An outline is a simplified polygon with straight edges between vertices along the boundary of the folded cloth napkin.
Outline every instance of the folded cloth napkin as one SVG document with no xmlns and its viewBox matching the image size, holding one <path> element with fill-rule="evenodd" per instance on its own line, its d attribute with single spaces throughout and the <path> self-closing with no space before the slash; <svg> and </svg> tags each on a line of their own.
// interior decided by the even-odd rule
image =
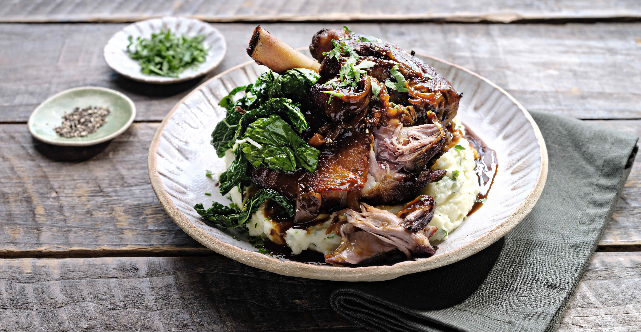
<svg viewBox="0 0 641 332">
<path fill-rule="evenodd" d="M 576 287 L 606 225 L 610 219 L 622 188 L 629 174 L 636 151 L 636 137 L 577 120 L 548 114 L 531 112 L 545 139 L 549 158 L 549 170 L 546 185 L 539 200 L 529 215 L 501 240 L 482 251 L 464 260 L 442 268 L 402 277 L 387 282 L 359 283 L 344 285 L 333 292 L 330 298 L 333 308 L 339 313 L 373 331 L 551 331 L 555 328 L 573 291 Z"/>
</svg>

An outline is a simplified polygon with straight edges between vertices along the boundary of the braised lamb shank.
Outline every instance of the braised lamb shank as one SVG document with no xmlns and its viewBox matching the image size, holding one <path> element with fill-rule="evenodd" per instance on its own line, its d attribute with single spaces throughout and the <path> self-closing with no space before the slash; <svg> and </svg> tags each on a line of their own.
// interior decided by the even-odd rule
<svg viewBox="0 0 641 332">
<path fill-rule="evenodd" d="M 432 217 L 435 205 L 432 197 L 423 197 L 422 204 L 410 203 L 397 215 L 364 204 L 396 204 L 413 200 L 428 183 L 439 179 L 446 173 L 442 170 L 432 172 L 427 165 L 440 151 L 449 138 L 448 125 L 456 115 L 461 96 L 442 75 L 419 59 L 394 45 L 372 37 L 351 33 L 345 30 L 322 30 L 316 33 L 309 48 L 312 55 L 321 65 L 306 62 L 298 64 L 300 53 L 271 66 L 271 51 L 266 51 L 266 46 L 280 48 L 281 54 L 294 52 L 258 26 L 247 51 L 256 61 L 280 72 L 290 68 L 304 66 L 318 71 L 321 77 L 310 92 L 314 108 L 305 112 L 311 127 L 303 134 L 303 138 L 321 151 L 317 170 L 313 173 L 304 172 L 283 173 L 261 167 L 251 170 L 252 181 L 262 187 L 271 188 L 296 201 L 296 214 L 293 224 L 321 222 L 317 216 L 341 210 L 333 225 L 342 238 L 341 246 L 325 259 L 329 262 L 344 264 L 358 264 L 393 250 L 399 250 L 409 256 L 429 256 L 435 252 L 427 239 L 437 228 L 427 226 Z M 351 81 L 345 81 L 351 67 Z"/>
</svg>

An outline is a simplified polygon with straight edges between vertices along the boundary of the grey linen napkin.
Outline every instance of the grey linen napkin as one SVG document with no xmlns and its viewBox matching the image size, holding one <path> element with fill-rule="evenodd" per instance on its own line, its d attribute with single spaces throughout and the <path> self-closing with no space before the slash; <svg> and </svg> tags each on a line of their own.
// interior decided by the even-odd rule
<svg viewBox="0 0 641 332">
<path fill-rule="evenodd" d="M 337 312 L 371 330 L 382 331 L 550 331 L 555 328 L 572 293 L 577 285 L 605 227 L 610 219 L 622 188 L 629 174 L 636 151 L 636 137 L 577 120 L 548 114 L 531 112 L 545 139 L 549 156 L 549 173 L 543 193 L 533 210 L 524 220 L 500 241 L 471 257 L 446 267 L 384 282 L 347 284 L 333 292 L 330 299 L 333 307 Z"/>
</svg>

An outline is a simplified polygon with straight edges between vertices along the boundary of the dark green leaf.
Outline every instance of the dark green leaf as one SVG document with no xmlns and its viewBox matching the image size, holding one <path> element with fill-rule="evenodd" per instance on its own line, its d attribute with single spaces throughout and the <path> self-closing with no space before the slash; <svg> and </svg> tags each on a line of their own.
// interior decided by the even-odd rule
<svg viewBox="0 0 641 332">
<path fill-rule="evenodd" d="M 239 86 L 232 90 L 226 97 L 222 98 L 218 104 L 218 105 L 223 107 L 226 108 L 229 112 L 229 110 L 234 109 L 233 108 L 235 104 L 233 100 L 233 97 L 239 92 L 243 91 L 248 87 L 246 86 Z"/>
<path fill-rule="evenodd" d="M 215 147 L 218 157 L 222 158 L 225 154 L 225 152 L 233 146 L 235 140 L 234 138 L 240 121 L 243 115 L 233 110 L 227 112 L 226 118 L 219 122 L 212 133 L 212 137 L 211 144 Z"/>
<path fill-rule="evenodd" d="M 285 98 L 272 98 L 258 106 L 256 109 L 249 110 L 243 117 L 236 134 L 237 138 L 242 137 L 247 126 L 259 118 L 263 118 L 273 114 L 279 114 L 287 117 L 299 133 L 300 133 L 308 127 L 308 124 L 303 114 L 300 109 L 298 104 L 294 103 L 291 99 Z"/>
<path fill-rule="evenodd" d="M 217 202 L 213 202 L 212 207 L 205 210 L 202 204 L 196 204 L 194 207 L 197 213 L 205 220 L 211 222 L 216 226 L 227 228 L 235 228 L 244 225 L 258 209 L 259 205 L 270 199 L 282 206 L 291 218 L 294 214 L 294 206 L 283 196 L 271 189 L 261 189 L 251 198 L 246 202 L 245 207 L 242 211 L 239 209 L 225 206 Z"/>
<path fill-rule="evenodd" d="M 288 172 L 303 168 L 311 172 L 315 171 L 317 166 L 320 151 L 310 146 L 295 133 L 287 122 L 283 120 L 277 115 L 272 115 L 267 118 L 261 118 L 250 124 L 244 136 L 244 140 L 240 146 L 248 161 L 255 167 L 265 164 L 268 168 L 282 172 Z"/>
<path fill-rule="evenodd" d="M 298 68 L 289 70 L 275 79 L 270 89 L 270 98 L 276 98 L 283 97 L 298 101 L 300 102 L 307 99 L 308 91 L 316 82 L 320 76 L 315 72 L 308 69 Z"/>
<path fill-rule="evenodd" d="M 241 185 L 242 183 L 250 180 L 247 174 L 248 172 L 248 163 L 242 154 L 242 150 L 241 152 L 238 148 L 235 153 L 235 159 L 226 171 L 221 174 L 219 180 L 220 189 L 220 193 L 223 195 L 227 194 L 233 187 Z"/>
</svg>

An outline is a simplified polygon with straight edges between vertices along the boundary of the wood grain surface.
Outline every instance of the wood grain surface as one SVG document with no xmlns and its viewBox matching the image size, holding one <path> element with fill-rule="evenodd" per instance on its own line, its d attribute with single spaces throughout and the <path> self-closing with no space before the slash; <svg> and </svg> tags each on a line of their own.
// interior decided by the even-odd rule
<svg viewBox="0 0 641 332">
<path fill-rule="evenodd" d="M 249 59 L 243 52 L 255 23 L 212 24 L 227 37 L 228 55 L 219 68 L 202 79 L 169 86 L 145 85 L 120 77 L 105 64 L 101 51 L 109 38 L 126 24 L 13 24 L 0 24 L 0 236 L 0 327 L 0 331 L 66 330 L 117 331 L 147 330 L 276 331 L 359 331 L 359 327 L 334 312 L 327 301 L 334 283 L 285 277 L 254 269 L 209 251 L 190 238 L 166 216 L 149 185 L 146 162 L 148 147 L 161 119 L 186 94 L 206 79 Z M 214 22 L 312 21 L 316 23 L 273 23 L 261 25 L 294 47 L 307 46 L 313 33 L 324 27 L 339 28 L 344 20 L 391 21 L 383 24 L 348 23 L 353 30 L 390 40 L 402 47 L 430 54 L 477 72 L 507 90 L 528 109 L 576 117 L 641 137 L 641 6 L 634 0 L 598 1 L 480 1 L 454 2 L 441 0 L 392 3 L 381 0 L 340 2 L 284 1 L 176 1 L 0 0 L 0 22 L 123 22 L 168 15 L 192 16 Z M 641 324 L 641 185 L 641 158 L 637 159 L 603 238 L 558 327 L 559 332 L 636 331 Z M 32 139 L 25 124 L 33 109 L 48 97 L 62 90 L 86 85 L 107 87 L 123 92 L 133 99 L 138 109 L 137 123 L 115 140 L 88 148 L 57 148 Z M 526 24 L 426 24 L 419 21 L 460 22 L 514 22 Z M 591 24 L 556 24 L 560 22 L 610 22 Z"/>
<path fill-rule="evenodd" d="M 458 1 L 436 0 L 429 1 L 413 0 L 394 2 L 383 0 L 361 0 L 299 1 L 295 0 L 277 1 L 251 1 L 158 0 L 150 1 L 139 0 L 121 1 L 62 0 L 53 1 L 42 0 L 0 0 L 0 22 L 127 22 L 162 16 L 189 16 L 212 22 L 264 21 L 305 21 L 408 20 L 450 22 L 496 22 L 503 23 L 528 21 L 618 19 L 641 19 L 641 9 L 635 1 L 618 0 L 608 1 L 574 1 L 568 0 L 516 1 L 504 0 Z"/>
<path fill-rule="evenodd" d="M 641 62 L 641 24 L 496 25 L 434 24 L 366 24 L 349 24 L 353 30 L 391 40 L 403 48 L 416 50 L 462 66 L 480 74 L 504 88 L 528 109 L 548 112 L 586 119 L 641 119 Z M 137 121 L 160 121 L 176 103 L 205 79 L 166 86 L 143 84 L 121 77 L 107 66 L 102 55 L 102 49 L 109 38 L 125 25 L 118 24 L 0 24 L 0 70 L 4 76 L 0 83 L 0 122 L 25 122 L 35 107 L 49 96 L 65 89 L 87 85 L 111 88 L 127 94 L 137 105 Z M 244 51 L 255 24 L 214 24 L 225 36 L 228 43 L 228 55 L 210 77 L 234 66 L 249 60 Z M 292 46 L 301 47 L 308 45 L 314 33 L 324 27 L 340 28 L 342 24 L 290 24 L 264 24 L 263 26 Z"/>
<path fill-rule="evenodd" d="M 0 259 L 0 330 L 7 331 L 61 330 L 158 331 L 186 330 L 229 331 L 359 331 L 355 324 L 346 321 L 332 310 L 327 299 L 337 283 L 280 276 L 252 268 L 218 255 L 203 257 L 154 257 L 46 259 Z M 601 331 L 631 331 L 641 324 L 641 255 L 637 253 L 609 253 L 595 253 L 560 323 L 558 332 Z"/>
<path fill-rule="evenodd" d="M 0 155 L 0 221 L 0 256 L 8 257 L 59 256 L 71 255 L 96 256 L 138 254 L 151 255 L 202 254 L 208 251 L 183 232 L 166 214 L 157 200 L 149 183 L 146 160 L 149 145 L 159 123 L 138 123 L 113 141 L 93 148 L 68 148 L 52 146 L 32 139 L 25 124 L 0 124 L 0 140 L 3 144 Z M 617 207 L 613 219 L 600 243 L 604 247 L 610 247 L 641 244 L 641 226 L 638 222 L 641 203 L 641 190 L 638 184 L 641 177 L 641 160 L 637 159 Z M 597 121 L 598 124 L 641 135 L 641 121 Z"/>
</svg>

